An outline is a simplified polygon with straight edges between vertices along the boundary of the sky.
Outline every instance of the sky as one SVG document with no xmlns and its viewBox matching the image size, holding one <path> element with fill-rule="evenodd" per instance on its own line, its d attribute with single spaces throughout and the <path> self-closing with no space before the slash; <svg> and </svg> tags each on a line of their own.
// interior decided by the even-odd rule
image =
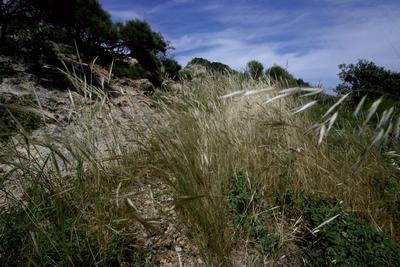
<svg viewBox="0 0 400 267">
<path fill-rule="evenodd" d="M 320 84 L 329 90 L 339 83 L 338 74 L 340 70 L 337 65 L 355 63 L 360 59 L 367 59 L 394 71 L 400 71 L 400 0 L 232 0 L 100 0 L 103 6 L 111 15 L 114 21 L 123 22 L 132 19 L 140 19 L 148 21 L 152 28 L 163 35 L 175 49 L 169 52 L 183 67 L 194 57 L 202 57 L 212 61 L 222 62 L 238 70 L 244 70 L 247 62 L 254 59 L 260 61 L 267 68 L 276 64 L 285 67 L 297 78 L 301 78 L 314 84 Z"/>
</svg>

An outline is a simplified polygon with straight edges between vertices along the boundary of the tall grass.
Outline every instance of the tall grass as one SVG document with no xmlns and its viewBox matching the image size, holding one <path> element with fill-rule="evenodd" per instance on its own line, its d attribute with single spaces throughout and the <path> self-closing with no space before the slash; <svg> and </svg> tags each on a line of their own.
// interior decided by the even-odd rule
<svg viewBox="0 0 400 267">
<path fill-rule="evenodd" d="M 312 106 L 297 95 L 287 94 L 298 89 L 283 90 L 278 93 L 278 97 L 269 83 L 258 83 L 237 81 L 235 77 L 215 76 L 184 84 L 181 98 L 172 105 L 165 106 L 163 120 L 168 121 L 167 127 L 153 130 L 146 145 L 146 149 L 154 160 L 151 164 L 155 176 L 160 176 L 174 188 L 177 205 L 188 222 L 189 233 L 198 243 L 209 265 L 234 265 L 235 254 L 249 244 L 248 236 L 251 229 L 241 235 L 233 221 L 229 203 L 229 194 L 233 178 L 239 173 L 244 174 L 250 187 L 259 189 L 253 192 L 261 197 L 252 214 L 253 221 L 263 220 L 262 225 L 272 224 L 268 231 L 270 235 L 277 237 L 282 256 L 290 252 L 289 248 L 302 237 L 296 232 L 301 226 L 287 223 L 292 219 L 296 221 L 300 218 L 286 218 L 285 209 L 285 197 L 289 193 L 298 199 L 334 199 L 343 204 L 347 210 L 354 212 L 369 220 L 372 225 L 391 234 L 393 238 L 398 239 L 398 195 L 389 188 L 399 188 L 398 169 L 377 149 L 369 149 L 375 131 L 366 129 L 361 133 L 351 128 L 333 129 L 326 142 L 321 142 L 318 132 L 310 132 L 310 127 L 316 123 L 310 120 L 312 110 L 299 115 L 292 113 Z M 277 204 L 283 205 L 270 216 L 258 216 L 269 212 Z M 255 199 L 253 194 L 248 202 Z M 365 157 L 360 161 L 360 154 Z"/>
<path fill-rule="evenodd" d="M 64 129 L 60 136 L 34 140 L 26 135 L 16 138 L 0 158 L 2 163 L 12 167 L 2 178 L 2 189 L 10 198 L 1 209 L 1 220 L 8 226 L 12 220 L 18 222 L 8 229 L 3 228 L 1 258 L 3 264 L 16 265 L 28 262 L 32 265 L 118 265 L 126 262 L 148 264 L 146 249 L 135 244 L 137 232 L 132 230 L 132 225 L 141 224 L 142 230 L 153 234 L 157 232 L 153 224 L 139 213 L 127 192 L 134 191 L 139 179 L 168 185 L 182 226 L 181 231 L 196 243 L 207 266 L 217 266 L 277 264 L 301 265 L 306 254 L 307 236 L 329 226 L 338 217 L 322 218 L 326 221 L 311 230 L 305 207 L 308 200 L 333 199 L 340 203 L 346 211 L 353 212 L 368 220 L 372 226 L 391 235 L 393 239 L 399 240 L 398 168 L 377 146 L 370 147 L 376 130 L 366 126 L 361 133 L 343 117 L 335 116 L 336 127 L 332 127 L 333 109 L 325 115 L 316 111 L 317 104 L 298 95 L 300 91 L 312 97 L 318 89 L 277 89 L 268 81 L 247 80 L 235 75 L 213 75 L 188 81 L 182 80 L 180 91 L 168 94 L 157 105 L 157 114 L 147 114 L 139 121 L 129 108 L 121 109 L 112 105 L 112 101 L 101 90 L 87 85 L 84 79 L 67 72 L 70 79 L 90 101 L 79 121 Z M 20 186 L 21 190 L 9 190 L 10 182 Z M 323 123 L 315 125 L 314 117 L 323 117 Z M 18 253 L 14 257 L 6 256 L 17 247 Z M 326 130 L 322 135 L 324 142 L 320 138 L 323 124 Z"/>
<path fill-rule="evenodd" d="M 7 266 L 55 266 L 117 266 L 123 263 L 132 261 L 138 264 L 146 264 L 144 250 L 136 249 L 130 236 L 134 225 L 138 223 L 138 216 L 132 213 L 132 209 L 121 200 L 137 180 L 136 173 L 130 173 L 125 169 L 123 155 L 129 152 L 127 129 L 133 122 L 133 116 L 127 116 L 122 119 L 118 114 L 121 110 L 111 109 L 108 97 L 101 90 L 93 87 L 75 73 L 65 73 L 87 100 L 84 107 L 76 107 L 71 94 L 71 112 L 78 113 L 79 120 L 63 128 L 57 136 L 44 134 L 34 138 L 22 131 L 20 135 L 14 136 L 1 151 L 0 163 L 7 167 L 7 173 L 1 176 L 2 203 L 1 212 L 1 234 L 0 265 Z M 123 181 L 124 186 L 116 197 L 116 190 Z"/>
</svg>

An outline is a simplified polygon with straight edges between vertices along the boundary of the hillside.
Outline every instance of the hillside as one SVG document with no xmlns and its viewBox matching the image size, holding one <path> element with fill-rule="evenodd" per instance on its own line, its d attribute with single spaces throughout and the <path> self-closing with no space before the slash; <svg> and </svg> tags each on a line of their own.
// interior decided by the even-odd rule
<svg viewBox="0 0 400 267">
<path fill-rule="evenodd" d="M 2 242 L 0 258 L 3 265 L 12 266 L 30 262 L 42 265 L 70 265 L 173 266 L 232 265 L 236 266 L 295 265 L 357 264 L 361 262 L 394 266 L 398 264 L 400 248 L 393 240 L 398 240 L 398 218 L 396 208 L 399 169 L 397 161 L 375 149 L 369 148 L 373 128 L 360 135 L 347 125 L 346 118 L 338 118 L 337 130 L 331 132 L 325 141 L 318 145 L 318 135 L 309 129 L 327 105 L 308 108 L 307 98 L 295 97 L 299 93 L 318 92 L 318 88 L 280 89 L 267 81 L 245 80 L 239 75 L 211 74 L 193 75 L 191 80 L 182 79 L 179 83 L 170 82 L 164 90 L 146 95 L 143 89 L 147 81 L 113 78 L 107 84 L 108 91 L 85 82 L 85 73 L 69 72 L 63 74 L 74 85 L 69 89 L 43 87 L 35 76 L 25 74 L 22 65 L 15 77 L 2 79 L 2 96 L 11 95 L 10 99 L 30 95 L 37 111 L 10 108 L 11 114 L 34 114 L 40 123 L 33 132 L 23 131 L 18 125 L 13 135 L 2 140 L 1 163 L 2 190 L 1 223 Z M 232 93 L 232 87 L 241 90 Z M 303 112 L 292 114 L 298 108 Z"/>
</svg>

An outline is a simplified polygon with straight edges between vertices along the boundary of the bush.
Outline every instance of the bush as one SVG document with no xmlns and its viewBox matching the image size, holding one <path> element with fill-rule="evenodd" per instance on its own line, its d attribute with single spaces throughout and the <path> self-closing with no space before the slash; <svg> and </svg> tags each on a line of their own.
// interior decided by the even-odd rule
<svg viewBox="0 0 400 267">
<path fill-rule="evenodd" d="M 276 65 L 273 66 L 266 71 L 267 78 L 268 77 L 274 82 L 283 86 L 289 87 L 296 86 L 298 85 L 296 80 L 293 75 L 289 73 L 286 69 L 280 66 Z M 300 82 L 303 80 L 299 80 Z"/>
<path fill-rule="evenodd" d="M 263 76 L 264 66 L 259 62 L 255 60 L 252 60 L 247 63 L 247 70 L 248 75 L 254 79 L 259 79 Z"/>
<path fill-rule="evenodd" d="M 33 96 L 29 95 L 24 96 L 7 98 L 0 96 L 0 137 L 8 136 L 8 135 L 17 130 L 20 125 L 26 130 L 30 130 L 38 128 L 42 123 L 42 119 L 37 114 L 30 112 L 29 108 L 35 106 L 35 101 Z"/>
<path fill-rule="evenodd" d="M 367 222 L 350 213 L 346 212 L 336 203 L 329 201 L 320 201 L 312 204 L 307 208 L 312 229 L 319 226 L 327 220 L 340 213 L 338 217 L 324 226 L 320 227 L 318 232 L 314 235 L 310 235 L 311 246 L 306 265 L 311 266 L 400 266 L 400 246 L 388 238 L 385 234 L 372 229 Z"/>
<path fill-rule="evenodd" d="M 179 72 L 181 69 L 181 67 L 176 60 L 172 59 L 166 59 L 162 61 L 164 73 L 168 75 L 168 77 L 175 80 L 179 78 Z"/>
<path fill-rule="evenodd" d="M 188 63 L 188 67 L 190 65 L 200 65 L 205 67 L 207 71 L 215 73 L 226 74 L 227 72 L 230 73 L 234 73 L 235 71 L 231 69 L 228 65 L 218 62 L 210 62 L 209 60 L 201 58 L 194 58 Z"/>
<path fill-rule="evenodd" d="M 113 74 L 117 77 L 127 77 L 133 79 L 149 78 L 151 76 L 150 72 L 146 70 L 138 64 L 137 64 L 133 66 L 129 66 L 129 64 L 122 62 L 115 62 L 112 70 Z"/>
</svg>

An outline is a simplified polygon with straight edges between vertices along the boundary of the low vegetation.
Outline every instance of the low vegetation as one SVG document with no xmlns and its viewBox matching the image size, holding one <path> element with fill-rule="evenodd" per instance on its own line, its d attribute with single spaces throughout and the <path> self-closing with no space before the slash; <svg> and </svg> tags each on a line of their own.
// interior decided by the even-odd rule
<svg viewBox="0 0 400 267">
<path fill-rule="evenodd" d="M 31 111 L 37 106 L 34 96 L 30 95 L 25 95 L 18 97 L 5 97 L 0 95 L 0 138 L 5 138 L 14 134 L 22 129 L 26 131 L 32 130 L 37 128 L 43 124 L 43 116 L 42 118 L 39 113 Z"/>
<path fill-rule="evenodd" d="M 168 194 L 173 197 L 180 221 L 185 222 L 183 232 L 197 245 L 206 265 L 247 265 L 278 264 L 315 266 L 326 265 L 377 265 L 396 266 L 400 257 L 399 228 L 399 163 L 392 151 L 399 151 L 395 133 L 388 136 L 383 146 L 371 145 L 371 141 L 376 139 L 374 127 L 367 126 L 360 132 L 353 126 L 364 120 L 346 116 L 347 105 L 335 105 L 339 98 L 319 96 L 299 97 L 299 94 L 319 93 L 318 88 L 306 88 L 287 91 L 271 87 L 271 81 L 242 80 L 241 75 L 224 75 L 215 74 L 207 77 L 181 81 L 182 91 L 162 94 L 163 101 L 157 101 L 158 116 L 144 117 L 143 124 L 115 117 L 105 95 L 97 90 L 98 99 L 91 109 L 73 129 L 64 133 L 63 137 L 44 141 L 16 138 L 13 144 L 2 151 L 1 162 L 13 168 L 2 177 L 2 190 L 8 201 L 1 208 L 1 237 L 0 264 L 7 266 L 25 264 L 45 266 L 82 265 L 116 266 L 128 263 L 137 266 L 152 266 L 156 252 L 138 242 L 131 226 L 140 224 L 144 232 L 157 233 L 151 220 L 131 208 L 126 192 L 131 192 L 141 183 L 161 183 L 168 186 Z M 338 118 L 333 129 L 320 140 L 320 129 L 309 130 L 333 106 L 344 114 Z M 12 181 L 18 181 L 22 191 L 18 194 L 6 186 Z M 102 122 L 97 115 L 104 111 L 111 119 Z M 321 105 L 311 107 L 306 103 L 314 99 L 321 100 Z M 240 88 L 244 91 L 232 93 L 231 88 Z M 100 147 L 105 145 L 108 152 L 101 152 Z M 20 151 L 36 151 L 41 153 L 25 153 Z"/>
</svg>

